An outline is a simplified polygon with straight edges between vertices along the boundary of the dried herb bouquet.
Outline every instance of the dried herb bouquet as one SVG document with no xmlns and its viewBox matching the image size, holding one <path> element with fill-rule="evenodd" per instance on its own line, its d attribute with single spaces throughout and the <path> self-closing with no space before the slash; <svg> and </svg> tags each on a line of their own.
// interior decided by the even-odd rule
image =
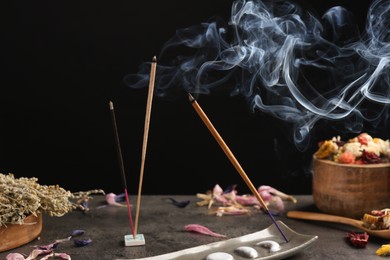
<svg viewBox="0 0 390 260">
<path fill-rule="evenodd" d="M 0 173 L 0 227 L 9 225 L 10 224 L 23 224 L 25 218 L 31 214 L 37 216 L 37 214 L 44 212 L 50 216 L 55 216 L 59 217 L 64 215 L 69 212 L 78 208 L 85 210 L 88 208 L 80 202 L 86 201 L 91 198 L 89 194 L 104 194 L 104 190 L 95 190 L 73 193 L 62 188 L 58 185 L 52 185 L 48 186 L 39 184 L 37 178 L 29 178 L 23 177 L 19 178 L 15 178 L 13 174 L 4 175 Z"/>
</svg>

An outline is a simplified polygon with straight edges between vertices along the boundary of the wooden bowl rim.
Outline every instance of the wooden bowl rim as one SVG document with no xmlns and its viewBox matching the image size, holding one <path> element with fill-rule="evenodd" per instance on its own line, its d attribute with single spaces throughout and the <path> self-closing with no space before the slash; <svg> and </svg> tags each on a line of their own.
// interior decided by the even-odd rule
<svg viewBox="0 0 390 260">
<path fill-rule="evenodd" d="M 23 224 L 7 224 L 6 228 L 5 226 L 0 227 L 1 239 L 2 243 L 0 243 L 0 252 L 4 252 L 24 245 L 34 240 L 41 234 L 43 225 L 42 224 L 42 214 L 40 211 L 36 216 L 31 214 L 26 217 Z"/>
<path fill-rule="evenodd" d="M 390 167 L 390 162 L 388 163 L 367 164 L 344 164 L 335 162 L 330 160 L 324 159 L 319 159 L 314 156 L 313 155 L 313 160 L 317 161 L 334 166 L 344 167 L 349 168 L 385 168 Z"/>
</svg>

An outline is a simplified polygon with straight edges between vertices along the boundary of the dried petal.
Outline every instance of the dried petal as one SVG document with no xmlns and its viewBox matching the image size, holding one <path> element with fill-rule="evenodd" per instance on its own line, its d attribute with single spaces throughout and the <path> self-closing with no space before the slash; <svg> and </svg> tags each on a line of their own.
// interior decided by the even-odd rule
<svg viewBox="0 0 390 260">
<path fill-rule="evenodd" d="M 282 200 L 286 201 L 290 201 L 294 203 L 298 202 L 297 201 L 293 196 L 286 194 L 270 186 L 263 185 L 259 187 L 258 192 L 260 193 L 264 191 L 270 193 L 271 195 L 280 197 Z M 263 199 L 265 199 L 264 197 Z"/>
<path fill-rule="evenodd" d="M 185 230 L 191 232 L 195 232 L 200 233 L 206 235 L 223 238 L 227 237 L 226 236 L 221 234 L 216 233 L 212 231 L 206 227 L 198 224 L 189 224 L 185 226 Z"/>
<path fill-rule="evenodd" d="M 226 199 L 223 194 L 223 190 L 218 184 L 216 185 L 215 186 L 213 190 L 213 199 L 216 201 L 225 205 L 227 203 L 227 199 Z"/>
<path fill-rule="evenodd" d="M 364 247 L 367 245 L 369 236 L 366 232 L 357 233 L 353 232 L 349 232 L 348 234 L 347 232 L 347 238 L 352 245 L 358 247 Z"/>
<path fill-rule="evenodd" d="M 27 260 L 31 260 L 35 259 L 40 255 L 52 253 L 53 251 L 49 249 L 45 250 L 38 249 L 34 249 L 26 259 Z"/>
<path fill-rule="evenodd" d="M 369 142 L 373 140 L 373 138 L 369 135 L 366 133 L 362 133 L 358 135 L 357 138 L 358 142 L 363 145 L 367 145 Z"/>
<path fill-rule="evenodd" d="M 126 198 L 125 193 L 122 193 L 115 196 L 115 201 L 119 203 L 120 202 L 126 202 Z"/>
<path fill-rule="evenodd" d="M 58 243 L 56 244 L 68 241 L 73 237 L 69 236 L 67 238 L 59 239 L 54 242 L 54 243 Z"/>
<path fill-rule="evenodd" d="M 180 208 L 183 208 L 187 206 L 190 202 L 189 200 L 181 201 L 176 201 L 176 200 L 172 198 L 168 198 L 170 201 L 171 199 L 172 204 Z"/>
<path fill-rule="evenodd" d="M 109 205 L 111 204 L 115 204 L 116 202 L 115 197 L 116 199 L 116 194 L 112 193 L 108 193 L 106 196 L 106 201 Z"/>
<path fill-rule="evenodd" d="M 281 198 L 276 196 L 271 199 L 271 200 L 266 203 L 269 210 L 271 214 L 276 215 L 277 215 L 283 212 L 285 207 L 283 202 Z"/>
<path fill-rule="evenodd" d="M 338 157 L 337 161 L 340 163 L 347 164 L 353 164 L 356 160 L 356 159 L 355 155 L 350 152 L 343 152 L 345 153 L 341 153 Z"/>
<path fill-rule="evenodd" d="M 386 244 L 382 245 L 378 250 L 377 248 L 376 255 L 381 256 L 389 256 L 390 254 L 390 244 Z"/>
<path fill-rule="evenodd" d="M 25 260 L 24 256 L 19 253 L 10 253 L 6 256 L 6 260 Z"/>
<path fill-rule="evenodd" d="M 237 191 L 235 190 L 235 186 L 230 187 L 228 192 L 223 192 L 221 187 L 219 185 L 215 185 L 212 195 L 210 191 L 206 194 L 197 194 L 197 197 L 203 199 L 203 201 L 195 203 L 199 206 L 204 206 L 208 205 L 209 210 L 210 208 L 209 214 L 216 214 L 217 216 L 230 215 L 237 215 L 250 213 L 248 209 L 244 208 L 247 206 L 253 206 L 253 208 L 257 210 L 263 208 L 256 196 L 252 195 L 237 195 Z M 289 200 L 296 204 L 297 200 L 292 196 L 284 193 L 274 188 L 269 186 L 263 185 L 258 188 L 259 195 L 261 196 L 267 206 L 269 205 L 271 214 L 277 214 L 281 213 L 284 209 L 284 200 Z M 218 204 L 223 206 L 216 209 L 212 209 L 211 207 L 214 203 L 214 205 Z"/>
<path fill-rule="evenodd" d="M 106 195 L 106 201 L 108 205 L 118 206 L 122 207 L 126 207 L 128 205 L 118 203 L 116 200 L 117 195 L 113 193 L 110 193 Z"/>
<path fill-rule="evenodd" d="M 258 205 L 260 204 L 258 200 L 255 196 L 251 195 L 242 195 L 240 196 L 236 196 L 236 202 L 241 204 L 242 205 L 246 206 L 251 205 Z"/>
<path fill-rule="evenodd" d="M 71 260 L 71 258 L 68 254 L 64 253 L 55 253 L 48 255 L 40 259 L 42 260 L 46 260 L 50 258 L 51 257 L 59 258 L 62 259 L 67 260 Z"/>
<path fill-rule="evenodd" d="M 230 206 L 226 207 L 218 207 L 216 211 L 211 211 L 213 215 L 215 212 L 216 216 L 231 215 L 238 215 L 249 214 L 249 210 L 245 208 L 241 208 L 236 206 Z"/>
<path fill-rule="evenodd" d="M 89 211 L 89 198 L 80 198 L 77 202 L 78 206 L 79 204 L 80 209 L 82 209 L 84 211 Z"/>
<path fill-rule="evenodd" d="M 197 204 L 195 205 L 200 206 L 208 206 L 212 200 L 212 195 L 210 194 L 205 194 L 197 193 L 196 196 L 201 199 L 203 200 L 195 203 Z"/>
<path fill-rule="evenodd" d="M 226 194 L 233 192 L 236 193 L 236 189 L 237 185 L 236 184 L 234 185 L 228 186 L 224 191 L 223 193 Z"/>
<path fill-rule="evenodd" d="M 83 235 L 85 232 L 84 230 L 73 230 L 70 235 L 72 237 Z"/>
<path fill-rule="evenodd" d="M 369 164 L 373 164 L 382 162 L 381 161 L 381 157 L 375 153 L 373 152 L 368 152 L 365 150 L 362 151 L 361 159 L 364 163 Z"/>
<path fill-rule="evenodd" d="M 35 246 L 35 248 L 43 250 L 51 250 L 57 248 L 58 244 L 63 241 L 59 240 L 58 240 L 54 242 L 47 245 L 45 245 Z M 65 239 L 67 240 L 71 239 L 69 238 Z"/>
<path fill-rule="evenodd" d="M 327 141 L 322 142 L 319 144 L 319 148 L 317 152 L 314 154 L 316 158 L 321 159 L 323 159 L 329 157 L 335 153 L 336 153 L 338 148 L 337 143 L 336 143 L 331 140 L 327 140 Z"/>
<path fill-rule="evenodd" d="M 88 238 L 89 239 L 73 239 L 74 245 L 77 247 L 82 247 L 90 244 L 91 242 L 92 244 L 92 240 Z"/>
</svg>

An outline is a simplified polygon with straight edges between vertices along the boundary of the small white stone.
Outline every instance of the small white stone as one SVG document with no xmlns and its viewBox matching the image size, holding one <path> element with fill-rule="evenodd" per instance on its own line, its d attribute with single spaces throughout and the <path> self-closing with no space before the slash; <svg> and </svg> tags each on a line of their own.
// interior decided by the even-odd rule
<svg viewBox="0 0 390 260">
<path fill-rule="evenodd" d="M 212 253 L 207 256 L 206 260 L 232 260 L 234 259 L 233 256 L 227 253 L 221 252 L 214 252 L 216 253 Z"/>
<path fill-rule="evenodd" d="M 276 242 L 271 240 L 265 240 L 267 241 L 262 241 L 256 244 L 256 245 L 261 246 L 267 248 L 268 248 L 271 253 L 278 251 L 281 249 L 279 243 Z"/>
<path fill-rule="evenodd" d="M 235 249 L 235 253 L 236 253 L 241 256 L 247 258 L 254 258 L 258 257 L 258 253 L 254 248 L 247 246 L 241 246 Z"/>
</svg>

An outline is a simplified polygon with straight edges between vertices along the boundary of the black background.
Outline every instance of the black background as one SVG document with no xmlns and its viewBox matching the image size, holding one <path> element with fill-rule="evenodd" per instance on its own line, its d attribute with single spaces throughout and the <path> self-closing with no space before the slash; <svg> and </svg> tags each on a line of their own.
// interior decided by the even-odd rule
<svg viewBox="0 0 390 260">
<path fill-rule="evenodd" d="M 157 55 L 166 41 L 173 36 L 176 30 L 206 21 L 214 15 L 228 21 L 232 2 L 227 0 L 199 0 L 135 1 L 125 0 L 103 1 L 51 1 L 11 1 L 10 6 L 3 9 L 6 25 L 3 34 L 2 62 L 5 68 L 2 74 L 0 114 L 0 173 L 13 173 L 17 177 L 37 177 L 40 183 L 47 185 L 56 184 L 73 191 L 101 188 L 108 192 L 121 193 L 122 187 L 108 103 L 110 99 L 114 102 L 128 184 L 130 193 L 137 194 L 147 93 L 147 89 L 132 89 L 124 85 L 122 81 L 125 75 L 137 72 L 139 65 Z M 244 183 L 195 112 L 186 98 L 168 101 L 155 98 L 153 102 L 143 186 L 143 194 L 193 194 L 211 189 L 217 183 L 223 188 L 237 183 L 239 194 L 248 192 Z M 290 194 L 307 194 L 311 192 L 311 176 L 310 167 L 311 157 L 316 148 L 316 142 L 339 134 L 333 130 L 320 126 L 312 138 L 311 146 L 304 151 L 299 151 L 290 138 L 288 125 L 264 114 L 250 112 L 244 99 L 240 97 L 214 96 L 201 96 L 199 102 L 253 182 L 255 186 L 270 185 Z M 320 1 L 300 1 L 305 8 L 309 8 L 320 15 L 333 5 L 342 5 L 354 13 L 359 24 L 363 26 L 369 1 Z"/>
</svg>

